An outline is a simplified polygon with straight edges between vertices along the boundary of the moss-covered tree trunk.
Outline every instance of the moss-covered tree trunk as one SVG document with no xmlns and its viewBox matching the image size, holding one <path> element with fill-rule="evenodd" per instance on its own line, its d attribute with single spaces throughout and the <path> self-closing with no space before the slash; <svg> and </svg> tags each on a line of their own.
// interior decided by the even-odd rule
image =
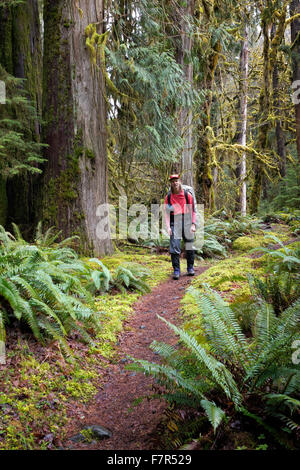
<svg viewBox="0 0 300 470">
<path fill-rule="evenodd" d="M 292 81 L 294 82 L 298 81 L 297 89 L 299 89 L 300 77 L 300 17 L 294 19 L 291 23 L 291 34 L 292 48 L 291 46 L 292 54 Z M 298 160 L 300 164 L 300 100 L 298 99 L 299 102 L 295 103 L 296 132 L 296 137 Z M 290 5 L 290 15 L 293 16 L 300 13 L 300 0 L 291 0 Z M 300 180 L 300 174 L 299 177 Z"/>
<path fill-rule="evenodd" d="M 245 147 L 247 139 L 247 103 L 248 81 L 248 28 L 245 24 L 244 33 L 244 38 L 241 44 L 240 67 L 241 78 L 240 93 L 240 128 L 239 144 Z M 246 216 L 247 206 L 247 199 L 246 176 L 246 153 L 247 152 L 243 151 L 241 160 L 240 165 L 240 172 L 239 176 L 240 190 L 239 198 L 240 206 L 240 211 L 242 216 Z"/>
<path fill-rule="evenodd" d="M 42 56 L 40 22 L 38 0 L 26 0 L 21 4 L 4 8 L 0 8 L 0 62 L 8 73 L 18 78 L 24 79 L 24 87 L 28 98 L 36 109 L 37 115 L 41 113 L 42 87 Z M 34 197 L 33 182 L 34 178 L 32 175 L 24 174 L 7 180 L 6 185 L 2 184 L 2 195 L 6 190 L 7 210 L 6 216 L 1 219 L 9 222 L 13 221 L 20 225 L 23 230 L 33 224 L 34 215 Z M 32 128 L 28 130 L 28 136 L 34 141 L 40 141 L 40 126 L 37 119 Z"/>
<path fill-rule="evenodd" d="M 284 177 L 286 173 L 286 142 L 285 135 L 282 124 L 282 102 L 280 96 L 280 85 L 279 72 L 280 60 L 276 60 L 273 69 L 272 73 L 273 101 L 273 112 L 276 117 L 275 131 L 276 139 L 277 152 L 279 159 L 279 170 L 281 177 Z M 275 30 L 274 24 L 273 24 L 271 33 L 271 37 L 274 38 Z"/>
<path fill-rule="evenodd" d="M 180 32 L 180 38 L 178 38 L 179 46 L 177 50 L 177 61 L 182 67 L 186 79 L 192 86 L 193 80 L 193 68 L 191 55 L 192 45 L 193 41 L 191 31 L 189 31 L 191 21 L 190 20 L 194 14 L 194 0 L 190 0 L 185 6 L 178 7 L 178 13 L 179 17 L 177 20 Z M 193 152 L 192 129 L 192 111 L 187 108 L 181 108 L 179 115 L 179 129 L 184 142 L 184 146 L 182 150 L 182 154 L 181 161 L 175 170 L 181 172 L 183 183 L 188 185 L 193 186 Z"/>
<path fill-rule="evenodd" d="M 211 43 L 209 56 L 203 72 L 204 78 L 200 85 L 206 93 L 206 99 L 203 105 L 203 111 L 204 115 L 201 119 L 201 126 L 199 126 L 197 133 L 197 141 L 195 144 L 196 149 L 194 157 L 196 176 L 196 184 L 199 195 L 198 199 L 203 203 L 210 212 L 215 210 L 215 203 L 213 177 L 214 164 L 213 161 L 213 153 L 211 145 L 211 111 L 213 95 L 213 87 L 215 79 L 215 73 L 221 50 L 221 42 L 218 40 Z M 209 25 L 217 22 L 215 12 L 219 7 L 216 1 L 208 2 L 204 1 L 203 5 L 205 16 L 207 20 L 208 33 L 209 35 Z M 200 6 L 199 11 L 200 18 L 203 13 Z"/>
<path fill-rule="evenodd" d="M 266 149 L 267 143 L 267 136 L 269 128 L 268 117 L 270 102 L 270 91 L 271 81 L 269 57 L 270 45 L 270 33 L 268 25 L 263 18 L 262 24 L 263 38 L 264 36 L 263 55 L 264 66 L 263 77 L 263 86 L 262 86 L 259 98 L 259 127 L 257 139 L 257 149 L 262 153 Z M 261 159 L 255 159 L 253 167 L 254 178 L 250 201 L 250 213 L 253 214 L 257 212 L 262 191 L 264 165 Z"/>
<path fill-rule="evenodd" d="M 43 182 L 43 189 L 41 199 L 41 209 L 43 220 L 49 225 L 54 225 L 62 230 L 64 236 L 80 235 L 81 249 L 93 251 L 97 256 L 113 251 L 108 226 L 106 239 L 98 238 L 101 220 L 97 208 L 108 201 L 107 181 L 106 134 L 106 109 L 104 95 L 104 83 L 101 69 L 96 67 L 94 60 L 97 46 L 87 47 L 86 27 L 94 23 L 99 36 L 104 32 L 104 2 L 97 0 L 44 0 L 44 19 L 45 37 L 44 46 L 43 117 L 45 121 L 44 140 L 49 146 L 45 153 L 47 160 Z"/>
<path fill-rule="evenodd" d="M 284 36 L 286 16 L 286 5 L 280 12 L 278 23 L 276 29 L 273 33 L 274 36 L 272 41 L 270 35 L 270 26 L 266 19 L 266 11 L 262 10 L 262 30 L 264 39 L 263 52 L 263 62 L 264 66 L 263 77 L 263 83 L 260 94 L 259 103 L 259 126 L 257 138 L 257 149 L 262 154 L 268 150 L 268 134 L 270 127 L 270 121 L 269 116 L 272 91 L 272 73 L 276 64 L 278 50 Z M 251 195 L 250 204 L 250 213 L 253 214 L 257 212 L 262 191 L 264 174 L 266 170 L 266 165 L 262 158 L 256 158 L 253 166 L 254 178 Z"/>
<path fill-rule="evenodd" d="M 215 203 L 212 171 L 213 159 L 213 155 L 211 145 L 211 110 L 213 94 L 213 87 L 215 71 L 217 66 L 221 45 L 218 40 L 213 48 L 207 66 L 204 82 L 204 87 L 208 96 L 203 106 L 204 110 L 204 115 L 201 121 L 201 128 L 199 128 L 198 133 L 196 148 L 194 159 L 196 166 L 196 176 L 197 188 L 200 195 L 199 200 L 204 203 L 209 211 L 215 211 Z"/>
</svg>

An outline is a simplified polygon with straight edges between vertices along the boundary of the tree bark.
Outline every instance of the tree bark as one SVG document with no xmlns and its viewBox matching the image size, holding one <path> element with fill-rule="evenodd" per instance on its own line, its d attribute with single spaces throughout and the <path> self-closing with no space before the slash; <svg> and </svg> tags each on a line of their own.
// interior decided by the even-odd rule
<svg viewBox="0 0 300 470">
<path fill-rule="evenodd" d="M 291 31 L 292 53 L 292 82 L 293 82 L 300 81 L 300 19 L 298 18 L 291 22 Z M 296 132 L 296 141 L 297 147 L 298 161 L 300 164 L 300 100 L 298 99 L 299 102 L 295 103 Z M 300 13 L 300 0 L 291 0 L 290 5 L 290 15 L 293 16 Z M 299 82 L 297 88 L 299 89 Z"/>
<path fill-rule="evenodd" d="M 104 34 L 104 0 L 45 0 L 44 11 L 45 40 L 44 45 L 44 84 L 43 117 L 45 121 L 44 140 L 49 146 L 45 153 L 47 160 L 44 177 L 41 207 L 43 219 L 48 225 L 53 224 L 62 230 L 64 236 L 80 235 L 81 249 L 100 255 L 111 253 L 113 249 L 108 225 L 106 239 L 100 239 L 97 235 L 97 228 L 101 221 L 97 213 L 97 208 L 108 201 L 106 138 L 106 109 L 104 95 L 104 81 L 101 68 L 94 62 L 91 49 L 86 44 L 86 27 L 95 23 L 97 34 Z M 98 47 L 95 43 L 95 54 Z"/>
<path fill-rule="evenodd" d="M 201 121 L 201 126 L 199 127 L 194 158 L 196 166 L 196 183 L 197 189 L 200 193 L 199 201 L 206 205 L 209 211 L 215 211 L 215 202 L 213 180 L 213 154 L 211 146 L 211 109 L 213 97 L 213 86 L 215 78 L 215 73 L 221 50 L 221 43 L 218 39 L 215 44 L 211 46 L 211 50 L 204 73 L 203 85 L 206 92 L 206 99 L 203 105 L 204 111 L 204 115 Z M 215 9 L 218 9 L 218 5 L 214 2 L 203 2 L 204 11 L 207 18 L 207 24 L 211 24 L 216 21 L 215 14 Z"/>
<path fill-rule="evenodd" d="M 244 38 L 242 41 L 242 45 L 240 61 L 241 81 L 241 104 L 240 111 L 241 127 L 241 131 L 239 141 L 240 145 L 246 146 L 247 132 L 247 102 L 248 80 L 248 29 L 246 24 L 245 27 L 244 34 Z M 247 203 L 246 174 L 246 152 L 244 151 L 242 155 L 240 170 L 240 211 L 242 216 L 246 216 L 247 207 Z"/>
<path fill-rule="evenodd" d="M 265 16 L 265 10 L 261 11 L 262 19 L 262 28 L 264 40 L 263 53 L 263 61 L 264 65 L 263 78 L 263 84 L 260 95 L 259 102 L 259 127 L 257 141 L 257 148 L 262 153 L 268 146 L 267 138 L 270 127 L 269 114 L 271 102 L 272 82 L 272 71 L 276 63 L 278 50 L 284 36 L 286 16 L 286 8 L 283 8 L 280 12 L 278 24 L 275 31 L 273 31 L 274 36 L 271 42 L 270 33 L 270 28 Z M 254 179 L 250 202 L 250 213 L 253 214 L 257 212 L 262 191 L 265 167 L 265 163 L 263 161 L 256 159 L 254 163 Z"/>
<path fill-rule="evenodd" d="M 282 127 L 281 116 L 282 112 L 281 111 L 280 88 L 279 75 L 278 60 L 276 60 L 274 64 L 272 75 L 273 97 L 273 102 L 274 114 L 276 117 L 275 133 L 276 139 L 277 153 L 279 157 L 279 170 L 281 177 L 284 177 L 286 173 L 286 158 L 285 135 Z M 275 33 L 275 26 L 273 23 L 271 34 L 273 40 Z"/>
<path fill-rule="evenodd" d="M 194 0 L 187 2 L 187 6 L 180 7 L 178 11 L 180 17 L 178 22 L 180 29 L 181 40 L 179 48 L 177 52 L 177 62 L 182 66 L 186 80 L 192 85 L 193 81 L 193 67 L 190 56 L 193 42 L 191 34 L 189 34 L 189 24 L 188 17 L 192 18 L 194 14 Z M 181 163 L 179 170 L 182 175 L 182 179 L 183 183 L 193 187 L 193 150 L 192 127 L 192 110 L 185 108 L 180 110 L 179 121 L 179 127 L 181 135 L 184 141 L 184 147 L 182 151 Z"/>
<path fill-rule="evenodd" d="M 36 110 L 37 115 L 41 114 L 42 86 L 42 55 L 40 21 L 38 0 L 26 0 L 23 4 L 0 9 L 0 62 L 8 73 L 18 78 L 24 79 L 24 88 L 29 99 Z M 7 213 L 5 219 L 8 223 L 13 221 L 19 225 L 22 231 L 26 233 L 28 229 L 32 225 L 34 217 L 34 197 L 33 182 L 34 178 L 32 175 L 24 174 L 7 180 L 6 185 Z M 38 119 L 37 119 L 31 129 L 27 132 L 31 134 L 31 139 L 36 142 L 40 141 L 40 127 Z M 4 187 L 2 183 L 2 190 L 4 193 Z"/>
</svg>

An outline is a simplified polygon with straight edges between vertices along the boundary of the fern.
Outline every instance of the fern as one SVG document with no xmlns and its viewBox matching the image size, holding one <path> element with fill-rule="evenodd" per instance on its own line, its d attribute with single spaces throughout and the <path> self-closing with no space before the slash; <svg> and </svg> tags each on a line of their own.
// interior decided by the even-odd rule
<svg viewBox="0 0 300 470">
<path fill-rule="evenodd" d="M 85 304 L 92 301 L 92 297 L 84 285 L 92 275 L 92 269 L 83 262 L 79 260 L 77 254 L 69 248 L 54 246 L 54 239 L 48 230 L 44 237 L 39 224 L 37 231 L 38 245 L 30 245 L 23 239 L 18 227 L 14 226 L 15 237 L 7 232 L 0 225 L 0 307 L 4 300 L 9 305 L 8 318 L 13 316 L 20 321 L 25 321 L 38 341 L 45 343 L 48 337 L 59 341 L 63 350 L 67 352 L 67 344 L 65 339 L 74 329 L 86 341 L 92 341 L 84 326 L 95 324 L 94 311 Z"/>
<path fill-rule="evenodd" d="M 127 263 L 118 267 L 113 277 L 112 283 L 118 288 L 123 291 L 127 289 L 133 289 L 141 292 L 142 293 L 146 293 L 150 291 L 150 287 L 148 285 L 145 280 L 149 274 L 149 273 L 146 269 L 134 264 L 129 264 Z"/>
<path fill-rule="evenodd" d="M 215 403 L 207 400 L 201 400 L 201 405 L 205 412 L 209 420 L 209 421 L 213 427 L 214 433 L 215 433 L 217 428 L 220 424 L 223 419 L 224 419 L 225 415 L 224 411 L 218 407 L 217 407 Z"/>
<path fill-rule="evenodd" d="M 199 344 L 192 335 L 160 317 L 180 338 L 179 348 L 154 341 L 150 347 L 164 359 L 162 365 L 136 360 L 128 367 L 156 377 L 167 390 L 164 396 L 168 401 L 203 408 L 215 432 L 217 428 L 225 417 L 225 410 L 229 399 L 234 405 L 236 412 L 241 412 L 256 421 L 282 443 L 280 435 L 266 418 L 283 420 L 290 428 L 298 429 L 296 421 L 291 419 L 291 413 L 299 409 L 300 371 L 291 365 L 291 343 L 299 337 L 300 299 L 276 317 L 271 306 L 262 301 L 253 305 L 257 308 L 253 337 L 250 341 L 244 336 L 229 305 L 215 292 L 206 285 L 206 294 L 201 294 L 194 288 L 189 289 L 196 301 L 202 318 L 201 326 L 208 342 L 206 348 Z M 253 400 L 262 404 L 259 412 L 251 410 Z M 218 405 L 214 402 L 218 395 Z"/>
</svg>

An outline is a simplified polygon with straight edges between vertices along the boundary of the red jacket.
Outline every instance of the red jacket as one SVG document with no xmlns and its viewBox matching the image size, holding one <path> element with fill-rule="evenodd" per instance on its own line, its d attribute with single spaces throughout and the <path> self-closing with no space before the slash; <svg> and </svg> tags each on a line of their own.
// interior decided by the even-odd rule
<svg viewBox="0 0 300 470">
<path fill-rule="evenodd" d="M 187 206 L 185 195 L 183 190 L 178 194 L 173 194 L 171 191 L 171 195 L 170 202 L 173 207 L 174 211 L 174 215 L 190 213 L 192 210 L 192 223 L 195 224 L 196 222 L 196 214 L 194 210 L 193 203 L 193 196 L 189 192 L 187 193 L 188 197 L 189 204 Z M 165 217 L 165 221 L 168 230 L 170 227 L 170 211 L 167 210 L 168 202 L 168 196 L 166 196 L 165 201 L 164 209 Z"/>
</svg>

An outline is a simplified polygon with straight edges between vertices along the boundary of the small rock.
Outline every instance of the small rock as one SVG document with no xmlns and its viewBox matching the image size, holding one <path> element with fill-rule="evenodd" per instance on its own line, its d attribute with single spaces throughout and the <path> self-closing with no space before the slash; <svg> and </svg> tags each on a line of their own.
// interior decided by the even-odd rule
<svg viewBox="0 0 300 470">
<path fill-rule="evenodd" d="M 93 436 L 98 439 L 110 438 L 112 436 L 112 432 L 109 430 L 99 425 L 89 425 L 91 426 L 86 426 L 82 429 L 85 430 L 90 431 Z M 85 436 L 79 432 L 79 433 L 71 437 L 70 440 L 74 442 L 81 442 L 86 440 Z"/>
<path fill-rule="evenodd" d="M 70 441 L 77 443 L 75 442 L 80 442 L 85 440 L 86 438 L 80 433 L 77 434 L 69 438 L 69 440 L 72 440 Z"/>
<path fill-rule="evenodd" d="M 130 376 L 136 376 L 136 372 L 133 372 L 128 375 Z"/>
<path fill-rule="evenodd" d="M 105 428 L 100 425 L 90 425 L 92 426 L 87 426 L 83 428 L 86 430 L 91 430 L 95 437 L 96 437 L 99 439 L 105 438 L 109 438 L 112 436 L 112 432 L 106 428 Z"/>
<path fill-rule="evenodd" d="M 145 329 L 146 328 L 143 324 L 142 326 L 141 324 L 140 329 Z"/>
<path fill-rule="evenodd" d="M 120 363 L 125 363 L 129 361 L 125 358 L 124 358 L 122 359 L 121 359 Z"/>
</svg>

